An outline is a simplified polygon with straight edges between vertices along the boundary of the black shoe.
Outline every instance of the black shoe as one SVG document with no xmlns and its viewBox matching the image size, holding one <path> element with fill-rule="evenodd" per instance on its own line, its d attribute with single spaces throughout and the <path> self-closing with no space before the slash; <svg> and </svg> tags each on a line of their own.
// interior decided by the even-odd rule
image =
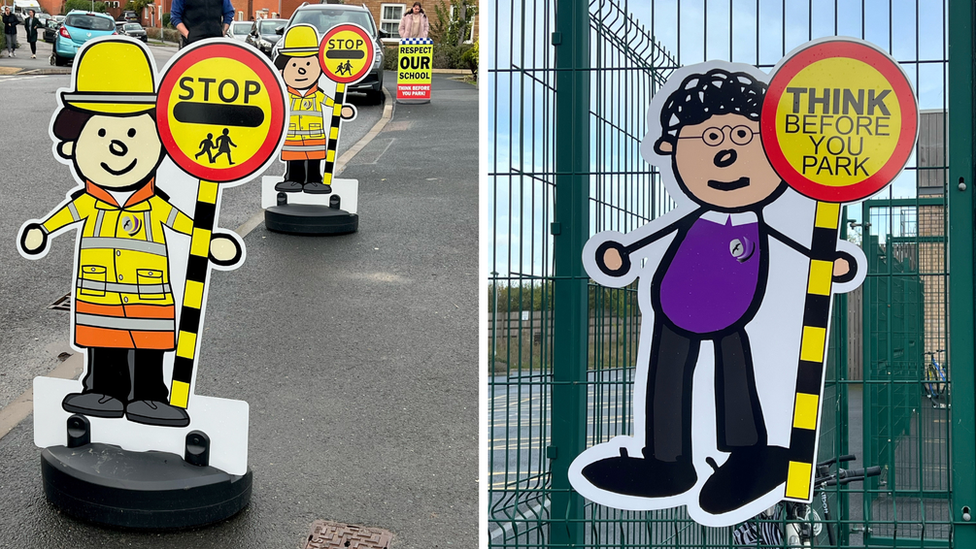
<svg viewBox="0 0 976 549">
<path fill-rule="evenodd" d="M 190 419 L 187 413 L 184 409 L 159 401 L 140 400 L 127 403 L 125 412 L 127 419 L 134 422 L 149 425 L 173 427 L 184 427 L 189 425 Z"/>
<path fill-rule="evenodd" d="M 626 448 L 621 448 L 619 457 L 608 458 L 589 464 L 583 468 L 582 475 L 596 487 L 616 494 L 647 497 L 664 497 L 676 495 L 686 492 L 696 484 L 697 476 L 694 467 L 689 461 L 665 462 L 652 457 L 642 459 L 629 457 Z"/>
<path fill-rule="evenodd" d="M 88 416 L 106 418 L 123 418 L 124 408 L 123 402 L 113 397 L 99 393 L 73 393 L 67 395 L 62 402 L 62 408 L 66 411 L 72 413 L 76 413 Z"/>
<path fill-rule="evenodd" d="M 275 184 L 275 190 L 281 192 L 301 192 L 303 189 L 303 184 L 293 181 L 283 181 Z"/>
<path fill-rule="evenodd" d="M 775 446 L 759 446 L 733 449 L 729 459 L 704 483 L 699 496 L 700 506 L 705 511 L 712 514 L 720 514 L 735 510 L 762 497 L 784 483 L 787 479 L 789 462 L 789 449 Z"/>
<path fill-rule="evenodd" d="M 304 185 L 304 192 L 310 194 L 330 194 L 332 191 L 331 186 L 320 182 L 311 182 Z"/>
</svg>

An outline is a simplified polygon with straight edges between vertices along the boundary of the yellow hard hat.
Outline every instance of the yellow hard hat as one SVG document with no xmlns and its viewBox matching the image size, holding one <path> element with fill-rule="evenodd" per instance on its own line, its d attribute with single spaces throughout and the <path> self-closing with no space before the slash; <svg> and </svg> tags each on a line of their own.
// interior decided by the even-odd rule
<svg viewBox="0 0 976 549">
<path fill-rule="evenodd" d="M 80 52 L 75 64 L 74 76 L 75 91 L 62 93 L 62 100 L 64 104 L 80 110 L 109 114 L 134 114 L 148 111 L 156 107 L 156 98 L 153 66 L 148 51 L 137 42 L 127 38 L 114 38 L 94 41 Z"/>
<path fill-rule="evenodd" d="M 301 24 L 288 28 L 285 32 L 281 42 L 282 46 L 277 53 L 294 57 L 306 57 L 317 55 L 319 50 L 319 41 L 317 32 L 314 26 L 306 24 Z"/>
</svg>

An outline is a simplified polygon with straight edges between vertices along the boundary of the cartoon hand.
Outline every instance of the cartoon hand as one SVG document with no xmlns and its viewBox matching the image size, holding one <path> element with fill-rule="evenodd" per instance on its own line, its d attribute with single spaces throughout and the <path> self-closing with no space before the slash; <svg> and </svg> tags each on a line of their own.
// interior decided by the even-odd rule
<svg viewBox="0 0 976 549">
<path fill-rule="evenodd" d="M 629 257 L 629 252 L 625 246 L 618 242 L 612 241 L 607 241 L 600 245 L 596 252 L 596 261 L 598 266 L 602 272 L 610 276 L 617 277 L 622 276 L 630 270 L 631 263 Z"/>
<path fill-rule="evenodd" d="M 31 255 L 35 255 L 43 252 L 46 247 L 48 238 L 39 224 L 35 223 L 28 225 L 21 238 L 21 247 L 24 252 Z"/>
<path fill-rule="evenodd" d="M 228 234 L 215 233 L 211 239 L 209 254 L 210 261 L 219 266 L 233 266 L 240 262 L 243 256 L 243 248 L 241 243 L 234 237 Z"/>
<path fill-rule="evenodd" d="M 839 252 L 833 263 L 833 271 L 832 273 L 834 282 L 846 282 L 851 280 L 856 276 L 857 264 L 853 257 L 844 252 Z"/>
<path fill-rule="evenodd" d="M 341 112 L 341 118 L 344 120 L 349 120 L 355 118 L 357 112 L 354 106 L 350 105 L 343 105 Z"/>
</svg>

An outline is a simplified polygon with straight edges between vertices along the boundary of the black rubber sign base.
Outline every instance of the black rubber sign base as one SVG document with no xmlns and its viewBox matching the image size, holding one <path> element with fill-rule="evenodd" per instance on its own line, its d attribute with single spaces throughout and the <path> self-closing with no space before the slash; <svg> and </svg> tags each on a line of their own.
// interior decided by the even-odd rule
<svg viewBox="0 0 976 549">
<path fill-rule="evenodd" d="M 86 443 L 72 447 L 56 446 L 45 448 L 40 456 L 44 491 L 49 501 L 67 514 L 80 519 L 100 524 L 127 528 L 162 530 L 200 526 L 226 519 L 241 511 L 251 501 L 252 471 L 242 476 L 231 475 L 208 465 L 192 464 L 201 462 L 200 453 L 191 448 L 190 438 L 195 432 L 188 436 L 188 461 L 178 455 L 167 452 L 137 452 L 125 450 L 117 446 L 99 443 Z"/>
<path fill-rule="evenodd" d="M 282 204 L 266 208 L 265 213 L 265 225 L 270 230 L 278 232 L 297 234 L 314 234 L 318 235 L 354 233 L 358 230 L 359 216 L 331 206 L 308 204 Z"/>
</svg>

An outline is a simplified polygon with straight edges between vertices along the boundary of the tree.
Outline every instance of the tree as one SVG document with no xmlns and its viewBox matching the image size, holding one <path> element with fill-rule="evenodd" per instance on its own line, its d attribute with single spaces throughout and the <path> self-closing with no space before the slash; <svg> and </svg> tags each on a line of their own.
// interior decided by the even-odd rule
<svg viewBox="0 0 976 549">
<path fill-rule="evenodd" d="M 456 46 L 460 46 L 470 37 L 477 8 L 477 0 L 450 0 L 448 6 L 441 4 L 435 4 L 435 17 L 430 30 L 430 35 L 435 43 Z"/>
</svg>

